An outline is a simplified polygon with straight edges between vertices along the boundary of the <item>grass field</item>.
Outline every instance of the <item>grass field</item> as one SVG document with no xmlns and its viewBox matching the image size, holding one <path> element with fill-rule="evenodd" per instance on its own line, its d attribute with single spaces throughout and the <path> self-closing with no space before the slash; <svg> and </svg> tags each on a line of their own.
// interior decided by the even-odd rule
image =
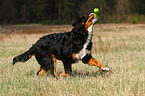
<svg viewBox="0 0 145 96">
<path fill-rule="evenodd" d="M 145 96 L 145 25 L 143 24 L 132 25 L 128 24 L 110 24 L 98 25 L 97 23 L 94 27 L 93 46 L 93 50 L 92 52 L 94 57 L 100 61 L 106 66 L 110 68 L 110 72 L 103 72 L 99 69 L 95 67 L 89 66 L 80 62 L 73 65 L 73 75 L 68 77 L 64 77 L 59 80 L 52 77 L 49 72 L 42 77 L 38 77 L 36 74 L 40 67 L 37 63 L 34 57 L 25 63 L 18 63 L 13 66 L 12 61 L 13 57 L 22 53 L 29 49 L 31 45 L 37 41 L 41 37 L 49 33 L 56 32 L 62 32 L 65 30 L 67 31 L 71 30 L 71 26 L 67 25 L 56 26 L 37 26 L 29 28 L 29 27 L 24 28 L 20 27 L 12 26 L 12 28 L 8 26 L 5 28 L 0 28 L 0 88 L 0 96 Z M 63 65 L 61 61 L 57 61 L 57 66 L 56 70 L 58 74 L 63 73 Z"/>
</svg>

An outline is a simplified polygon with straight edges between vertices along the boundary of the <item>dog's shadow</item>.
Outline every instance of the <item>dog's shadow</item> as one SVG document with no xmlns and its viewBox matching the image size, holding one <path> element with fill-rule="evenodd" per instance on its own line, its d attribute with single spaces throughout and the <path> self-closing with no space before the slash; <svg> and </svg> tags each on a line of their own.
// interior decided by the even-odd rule
<svg viewBox="0 0 145 96">
<path fill-rule="evenodd" d="M 109 77 L 111 75 L 112 71 L 110 71 L 112 70 L 108 71 L 96 70 L 98 71 L 86 72 L 80 72 L 74 71 L 72 75 L 70 76 L 75 77 L 83 77 L 81 78 L 88 77 L 99 77 L 97 76 L 105 77 Z"/>
<path fill-rule="evenodd" d="M 98 76 L 105 77 L 109 77 L 111 75 L 112 71 L 111 70 L 107 71 L 98 70 L 94 71 L 90 72 L 92 71 L 87 72 L 89 71 L 85 72 L 74 70 L 72 74 L 66 77 L 71 77 L 75 78 L 79 77 L 83 78 L 87 77 L 85 78 L 90 77 L 88 78 L 93 77 L 97 78 Z M 26 75 L 32 76 L 36 75 L 36 73 L 33 69 L 33 71 L 27 72 Z M 47 74 L 46 72 L 44 76 L 51 76 L 50 72 L 47 72 Z M 58 72 L 58 76 L 59 75 L 63 72 Z M 65 78 L 64 76 L 63 78 Z M 61 78 L 61 77 L 60 76 L 60 78 Z"/>
</svg>

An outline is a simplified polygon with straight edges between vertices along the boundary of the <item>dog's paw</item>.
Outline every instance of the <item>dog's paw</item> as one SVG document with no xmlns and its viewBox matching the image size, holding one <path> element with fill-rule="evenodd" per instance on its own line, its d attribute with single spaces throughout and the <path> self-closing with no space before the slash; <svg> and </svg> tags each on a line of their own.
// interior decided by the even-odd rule
<svg viewBox="0 0 145 96">
<path fill-rule="evenodd" d="M 109 68 L 105 67 L 105 68 L 101 70 L 103 71 L 109 71 Z"/>
<path fill-rule="evenodd" d="M 62 73 L 58 76 L 63 77 L 69 76 L 69 74 L 63 73 Z"/>
</svg>

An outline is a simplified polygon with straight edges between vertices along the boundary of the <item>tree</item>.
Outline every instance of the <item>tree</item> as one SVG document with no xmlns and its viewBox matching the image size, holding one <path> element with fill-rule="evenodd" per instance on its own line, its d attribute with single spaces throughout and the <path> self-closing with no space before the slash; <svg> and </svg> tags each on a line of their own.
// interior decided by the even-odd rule
<svg viewBox="0 0 145 96">
<path fill-rule="evenodd" d="M 91 12 L 93 12 L 93 9 L 97 7 L 98 8 L 100 9 L 99 15 L 100 19 L 98 20 L 102 20 L 105 15 L 109 15 L 113 13 L 114 11 L 114 7 L 116 3 L 116 1 L 114 0 L 108 0 L 110 1 L 106 0 L 101 0 L 101 3 L 100 0 L 86 0 L 86 1 L 82 3 L 79 9 L 80 9 L 79 12 L 79 14 L 80 16 L 88 14 Z"/>
<path fill-rule="evenodd" d="M 15 19 L 16 11 L 16 7 L 15 9 L 13 0 L 4 0 L 0 3 L 2 3 L 0 7 L 0 15 L 1 13 L 0 18 L 1 20 L 0 21 L 3 23 L 1 24 L 14 23 L 16 18 Z"/>
<path fill-rule="evenodd" d="M 74 4 L 72 1 L 64 0 L 63 5 L 62 14 L 62 18 L 66 20 L 71 20 L 73 18 L 73 14 L 76 14 L 73 12 L 73 8 Z"/>
<path fill-rule="evenodd" d="M 135 13 L 141 14 L 145 14 L 145 0 L 130 0 L 130 1 L 133 6 L 134 10 L 132 10 L 137 12 Z"/>
<path fill-rule="evenodd" d="M 124 16 L 130 14 L 131 14 L 131 8 L 130 1 L 128 0 L 118 0 L 116 8 L 116 11 L 119 16 L 123 16 L 122 15 Z"/>
</svg>

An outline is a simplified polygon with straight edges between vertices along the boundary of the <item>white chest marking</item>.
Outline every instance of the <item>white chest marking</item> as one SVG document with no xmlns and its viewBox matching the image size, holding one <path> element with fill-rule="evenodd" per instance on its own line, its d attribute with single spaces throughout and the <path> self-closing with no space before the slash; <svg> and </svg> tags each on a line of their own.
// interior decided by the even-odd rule
<svg viewBox="0 0 145 96">
<path fill-rule="evenodd" d="M 91 25 L 88 29 L 89 35 L 88 35 L 86 43 L 83 45 L 83 49 L 77 54 L 76 55 L 75 57 L 78 59 L 81 59 L 86 55 L 91 53 L 90 50 L 88 50 L 86 49 L 90 42 L 92 38 L 93 31 L 92 27 L 93 29 L 93 25 Z"/>
</svg>

